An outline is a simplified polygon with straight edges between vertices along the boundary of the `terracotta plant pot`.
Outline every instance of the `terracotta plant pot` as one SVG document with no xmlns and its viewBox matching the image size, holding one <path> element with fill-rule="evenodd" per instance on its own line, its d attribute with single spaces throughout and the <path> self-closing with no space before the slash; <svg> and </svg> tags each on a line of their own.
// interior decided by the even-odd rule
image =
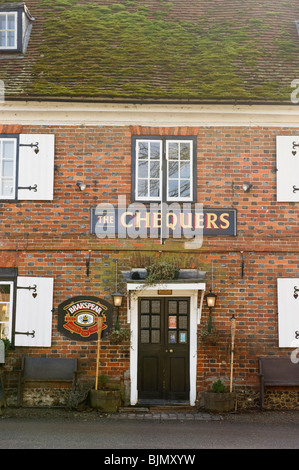
<svg viewBox="0 0 299 470">
<path fill-rule="evenodd" d="M 208 392 L 204 392 L 204 406 L 207 411 L 216 412 L 226 412 L 234 410 L 235 406 L 236 397 L 236 393 L 232 392 L 228 392 L 218 393 L 210 391 L 206 391 Z"/>
<path fill-rule="evenodd" d="M 117 412 L 121 404 L 121 394 L 119 390 L 90 390 L 90 404 L 92 408 L 98 409 L 104 412 Z"/>
</svg>

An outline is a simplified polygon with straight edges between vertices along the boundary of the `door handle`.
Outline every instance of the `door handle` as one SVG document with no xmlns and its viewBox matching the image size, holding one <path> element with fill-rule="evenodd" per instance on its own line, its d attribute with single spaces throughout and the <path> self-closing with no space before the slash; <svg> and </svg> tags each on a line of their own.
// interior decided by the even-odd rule
<svg viewBox="0 0 299 470">
<path fill-rule="evenodd" d="M 168 349 L 170 350 L 166 349 L 165 352 L 168 353 L 166 352 L 173 353 L 174 352 L 173 349 Z"/>
</svg>

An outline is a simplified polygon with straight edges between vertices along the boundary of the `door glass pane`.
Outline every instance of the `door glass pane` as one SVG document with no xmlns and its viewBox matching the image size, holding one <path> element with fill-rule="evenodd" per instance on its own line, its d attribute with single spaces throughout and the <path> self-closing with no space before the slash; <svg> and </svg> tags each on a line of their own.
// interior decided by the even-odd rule
<svg viewBox="0 0 299 470">
<path fill-rule="evenodd" d="M 152 328 L 160 328 L 160 316 L 158 315 L 152 315 L 152 320 L 151 324 Z"/>
<path fill-rule="evenodd" d="M 149 311 L 149 307 L 150 301 L 148 300 L 141 300 L 141 313 L 149 313 L 150 309 Z"/>
<path fill-rule="evenodd" d="M 168 343 L 175 344 L 173 343 L 177 343 L 177 331 L 169 331 L 168 334 Z"/>
<path fill-rule="evenodd" d="M 151 304 L 152 309 L 152 313 L 160 313 L 160 308 L 161 308 L 160 304 L 160 300 L 156 300 L 158 301 L 152 301 Z"/>
<path fill-rule="evenodd" d="M 186 301 L 179 301 L 179 313 L 182 314 L 187 314 L 188 310 L 188 302 Z"/>
<path fill-rule="evenodd" d="M 169 301 L 168 305 L 168 309 L 169 313 L 177 313 L 177 301 Z"/>
<path fill-rule="evenodd" d="M 150 343 L 149 342 L 149 330 L 142 330 L 141 333 L 141 343 L 146 344 Z"/>
<path fill-rule="evenodd" d="M 151 333 L 151 343 L 155 344 L 159 344 L 160 342 L 160 330 L 152 330 Z"/>
<path fill-rule="evenodd" d="M 149 328 L 150 324 L 149 326 L 149 317 L 150 319 L 149 315 L 141 315 L 141 328 Z"/>
<path fill-rule="evenodd" d="M 179 329 L 186 329 L 187 327 L 187 316 L 184 316 L 180 315 L 179 318 Z"/>
</svg>

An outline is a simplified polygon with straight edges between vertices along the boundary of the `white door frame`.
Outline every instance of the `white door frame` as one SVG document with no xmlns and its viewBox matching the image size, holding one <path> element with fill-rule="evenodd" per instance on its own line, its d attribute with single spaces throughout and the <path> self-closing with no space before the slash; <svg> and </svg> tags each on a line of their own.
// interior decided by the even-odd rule
<svg viewBox="0 0 299 470">
<path fill-rule="evenodd" d="M 171 290 L 172 294 L 168 297 L 190 297 L 190 346 L 189 350 L 190 360 L 190 395 L 189 399 L 191 407 L 195 405 L 196 398 L 197 356 L 197 325 L 200 324 L 201 314 L 206 283 L 170 283 L 158 284 L 151 286 L 146 286 L 140 283 L 127 283 L 128 298 L 127 317 L 127 321 L 130 325 L 131 333 L 130 362 L 130 383 L 131 387 L 130 396 L 130 404 L 135 406 L 138 402 L 137 373 L 138 359 L 138 299 L 141 297 L 159 297 L 158 290 Z M 163 294 L 163 298 L 168 296 Z"/>
</svg>

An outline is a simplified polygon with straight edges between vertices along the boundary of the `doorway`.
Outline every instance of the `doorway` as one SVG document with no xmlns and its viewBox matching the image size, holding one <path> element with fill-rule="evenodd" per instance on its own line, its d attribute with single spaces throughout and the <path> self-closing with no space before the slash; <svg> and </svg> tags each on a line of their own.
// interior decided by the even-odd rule
<svg viewBox="0 0 299 470">
<path fill-rule="evenodd" d="M 189 402 L 190 384 L 189 370 L 190 318 L 190 298 L 184 297 L 143 297 L 139 299 L 138 312 L 138 379 L 138 403 L 143 404 L 153 404 Z"/>
</svg>

